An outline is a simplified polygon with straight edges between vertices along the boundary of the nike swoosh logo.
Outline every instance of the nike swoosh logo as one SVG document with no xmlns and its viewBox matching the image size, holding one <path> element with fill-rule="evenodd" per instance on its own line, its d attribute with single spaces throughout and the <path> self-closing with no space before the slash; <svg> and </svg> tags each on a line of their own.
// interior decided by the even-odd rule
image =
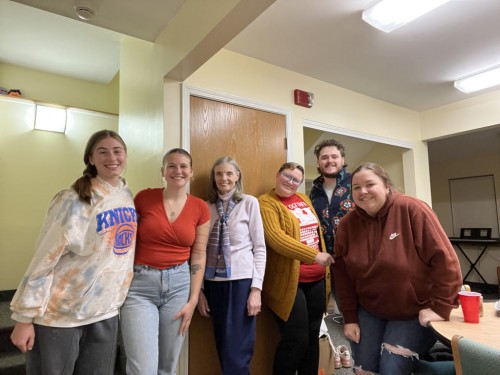
<svg viewBox="0 0 500 375">
<path fill-rule="evenodd" d="M 395 238 L 401 234 L 398 233 L 392 233 L 389 238 L 391 240 L 395 239 Z"/>
</svg>

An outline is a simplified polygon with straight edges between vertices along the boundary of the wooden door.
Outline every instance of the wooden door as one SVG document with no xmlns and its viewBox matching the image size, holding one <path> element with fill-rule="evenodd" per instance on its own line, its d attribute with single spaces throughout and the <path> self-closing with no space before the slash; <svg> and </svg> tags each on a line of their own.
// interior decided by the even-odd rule
<svg viewBox="0 0 500 375">
<path fill-rule="evenodd" d="M 190 152 L 193 158 L 193 165 L 195 178 L 190 189 L 192 194 L 206 199 L 210 172 L 214 161 L 221 156 L 230 156 L 238 162 L 242 171 L 244 193 L 257 196 L 270 190 L 275 184 L 275 176 L 278 169 L 286 160 L 286 124 L 284 115 L 277 114 L 231 104 L 199 97 L 191 96 L 190 103 Z"/>
<path fill-rule="evenodd" d="M 214 161 L 221 156 L 230 156 L 236 160 L 241 168 L 244 193 L 258 197 L 275 186 L 275 176 L 279 168 L 286 160 L 286 120 L 284 115 L 277 114 L 195 96 L 190 97 L 190 152 L 193 159 L 194 179 L 190 188 L 191 194 L 206 199 L 210 172 Z M 211 321 L 200 316 L 196 310 L 191 325 L 189 339 L 189 374 L 194 375 L 216 375 L 221 374 L 216 352 Z M 278 333 L 272 312 L 264 305 L 257 319 L 257 329 L 255 349 L 251 367 L 251 374 L 265 375 L 272 373 L 272 361 L 278 338 Z M 235 335 L 241 334 L 234 331 Z"/>
</svg>

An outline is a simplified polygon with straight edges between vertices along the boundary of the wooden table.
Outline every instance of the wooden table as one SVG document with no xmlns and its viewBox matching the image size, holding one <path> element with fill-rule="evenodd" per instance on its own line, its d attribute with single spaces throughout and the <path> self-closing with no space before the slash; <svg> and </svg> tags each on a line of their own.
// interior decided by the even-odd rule
<svg viewBox="0 0 500 375">
<path fill-rule="evenodd" d="M 433 321 L 430 325 L 437 335 L 440 341 L 446 345 L 451 346 L 451 338 L 457 334 L 471 339 L 495 348 L 500 349 L 500 314 L 495 310 L 494 306 L 495 302 L 484 302 L 483 307 L 483 315 L 480 319 L 480 323 L 465 323 L 463 319 L 463 315 L 461 307 L 451 311 L 450 321 Z"/>
</svg>

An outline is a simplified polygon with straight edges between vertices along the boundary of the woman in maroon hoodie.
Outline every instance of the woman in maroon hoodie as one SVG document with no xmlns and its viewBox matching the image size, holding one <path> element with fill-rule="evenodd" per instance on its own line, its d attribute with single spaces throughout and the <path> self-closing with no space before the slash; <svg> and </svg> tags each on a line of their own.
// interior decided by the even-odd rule
<svg viewBox="0 0 500 375">
<path fill-rule="evenodd" d="M 352 195 L 357 207 L 342 220 L 338 228 L 335 245 L 334 277 L 341 310 L 344 317 L 344 333 L 350 340 L 356 367 L 356 373 L 409 374 L 414 370 L 420 356 L 426 353 L 436 340 L 428 325 L 431 320 L 448 320 L 451 309 L 458 306 L 458 293 L 462 282 L 459 262 L 455 252 L 432 209 L 423 201 L 401 194 L 395 190 L 389 177 L 383 168 L 373 163 L 367 163 L 359 166 L 352 174 Z"/>
</svg>

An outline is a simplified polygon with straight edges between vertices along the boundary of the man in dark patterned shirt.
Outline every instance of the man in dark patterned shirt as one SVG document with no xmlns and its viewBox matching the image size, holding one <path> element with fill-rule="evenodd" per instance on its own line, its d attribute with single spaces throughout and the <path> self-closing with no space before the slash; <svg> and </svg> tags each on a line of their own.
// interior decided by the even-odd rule
<svg viewBox="0 0 500 375">
<path fill-rule="evenodd" d="M 337 227 L 340 221 L 346 214 L 354 209 L 355 204 L 351 196 L 351 174 L 347 171 L 345 161 L 345 151 L 344 147 L 340 142 L 333 139 L 329 139 L 321 142 L 315 146 L 314 152 L 317 158 L 317 168 L 320 176 L 314 180 L 310 195 L 313 206 L 319 218 L 328 253 L 333 254 L 335 236 Z M 334 291 L 333 284 L 332 291 Z"/>
</svg>

